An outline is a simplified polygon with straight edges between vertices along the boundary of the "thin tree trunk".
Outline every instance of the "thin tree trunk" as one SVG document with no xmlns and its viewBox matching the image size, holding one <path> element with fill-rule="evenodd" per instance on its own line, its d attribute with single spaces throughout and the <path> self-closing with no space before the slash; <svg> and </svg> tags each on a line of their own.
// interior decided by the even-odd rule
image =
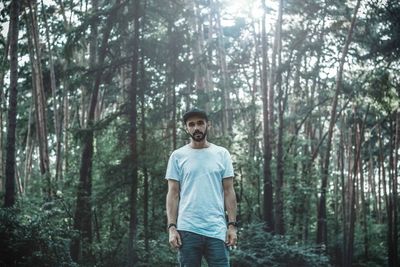
<svg viewBox="0 0 400 267">
<path fill-rule="evenodd" d="M 385 161 L 383 146 L 382 142 L 383 136 L 382 132 L 381 125 L 379 125 L 378 132 L 378 136 L 379 136 L 378 140 L 379 148 L 379 163 L 381 171 L 381 177 L 383 190 L 383 194 L 386 211 L 388 209 L 389 203 L 387 190 L 386 177 L 386 173 L 384 161 Z"/>
<path fill-rule="evenodd" d="M 25 161 L 23 165 L 22 179 L 23 179 L 22 183 L 25 188 L 26 186 L 27 188 L 29 179 L 31 172 L 28 170 L 31 170 L 31 166 L 33 147 L 33 140 L 31 131 L 33 107 L 33 103 L 32 102 L 29 111 L 28 121 L 27 128 L 27 133 L 25 149 Z"/>
<path fill-rule="evenodd" d="M 69 137 L 69 130 L 68 132 L 69 126 L 70 113 L 69 110 L 69 101 L 68 88 L 68 84 L 65 80 L 64 82 L 63 103 L 63 123 L 65 131 L 63 137 L 63 143 L 64 147 L 62 157 L 63 155 L 64 167 L 64 173 L 68 173 L 69 169 Z M 60 177 L 63 177 L 61 172 Z"/>
<path fill-rule="evenodd" d="M 42 69 L 41 62 L 41 53 L 39 41 L 39 33 L 37 20 L 36 1 L 28 1 L 29 13 L 29 23 L 30 38 L 33 40 L 32 55 L 33 60 L 32 65 L 33 75 L 35 84 L 34 88 L 36 89 L 34 94 L 36 107 L 36 123 L 38 143 L 39 147 L 40 165 L 41 174 L 46 183 L 44 190 L 46 197 L 50 200 L 52 193 L 52 187 L 51 180 L 49 156 L 47 138 L 47 124 L 46 101 L 44 90 Z"/>
<path fill-rule="evenodd" d="M 0 193 L 3 193 L 5 189 L 5 181 L 4 164 L 3 160 L 4 156 L 4 150 L 3 143 L 4 145 L 3 138 L 4 140 L 3 132 L 3 128 L 4 112 L 6 103 L 5 102 L 5 92 L 3 92 L 4 86 L 4 80 L 5 72 L 0 72 L 0 127 Z M 5 66 L 8 60 L 8 55 L 10 46 L 11 32 L 12 34 L 11 27 L 11 22 L 10 24 L 5 45 L 3 59 L 0 66 L 1 68 L 5 68 Z"/>
<path fill-rule="evenodd" d="M 377 188 L 375 179 L 374 174 L 375 165 L 373 159 L 371 143 L 370 141 L 368 149 L 369 151 L 368 172 L 368 180 L 369 186 L 371 190 L 369 200 L 370 198 L 373 203 L 373 207 L 372 205 L 373 211 L 373 217 L 375 217 L 379 223 L 380 221 L 380 211 L 378 208 L 378 203 L 380 200 L 377 193 Z"/>
<path fill-rule="evenodd" d="M 248 135 L 249 145 L 249 162 L 254 162 L 253 164 L 257 164 L 255 161 L 256 151 L 258 141 L 256 137 L 258 132 L 257 119 L 257 111 L 256 98 L 258 77 L 259 77 L 258 71 L 261 67 L 260 60 L 260 42 L 255 33 L 255 28 L 254 31 L 254 41 L 256 45 L 256 52 L 254 56 L 253 65 L 253 78 L 252 83 L 250 87 L 251 93 L 250 127 Z M 257 196 L 256 203 L 258 203 L 256 213 L 261 220 L 261 207 L 261 186 L 260 175 L 257 175 L 254 171 L 250 171 L 252 177 L 248 177 L 255 183 L 256 187 Z M 250 217 L 252 213 L 250 211 L 249 215 Z M 241 184 L 243 179 L 241 178 Z M 254 29 L 254 22 L 253 27 Z"/>
<path fill-rule="evenodd" d="M 364 182 L 364 177 L 362 165 L 362 160 L 360 156 L 359 162 L 359 166 L 360 172 L 359 170 L 360 175 L 361 203 L 362 223 L 363 232 L 364 250 L 364 258 L 369 261 L 369 245 L 368 226 L 368 221 L 367 221 L 369 210 L 366 202 L 364 188 L 365 183 Z"/>
<path fill-rule="evenodd" d="M 143 176 L 144 180 L 143 189 L 143 210 L 144 236 L 145 248 L 146 256 L 145 254 L 146 263 L 149 264 L 149 259 L 151 254 L 149 242 L 150 236 L 149 213 L 149 175 L 146 160 L 143 160 Z M 143 52 L 140 61 L 140 82 L 141 86 L 140 90 L 141 116 L 141 124 L 142 146 L 141 153 L 142 157 L 147 158 L 147 140 L 146 117 L 145 115 L 146 111 L 145 89 L 146 87 L 146 73 Z"/>
<path fill-rule="evenodd" d="M 63 82 L 62 107 L 60 107 L 60 112 L 61 114 L 59 119 L 60 121 L 60 133 L 62 140 L 63 138 L 61 150 L 59 172 L 58 176 L 60 181 L 63 180 L 63 172 L 67 173 L 69 169 L 69 153 L 68 155 L 69 147 L 68 131 L 69 123 L 69 107 L 68 90 L 69 86 L 68 79 L 64 79 Z M 70 24 L 66 16 L 64 4 L 64 1 L 60 0 L 57 0 L 57 2 L 60 7 L 60 12 L 63 18 L 63 22 L 64 28 L 68 31 L 70 28 Z M 68 61 L 63 67 L 64 73 L 69 67 Z"/>
<path fill-rule="evenodd" d="M 16 172 L 16 180 L 17 186 L 18 192 L 17 190 L 18 194 L 16 195 L 22 196 L 24 191 L 24 188 L 23 188 L 20 175 L 19 176 L 18 166 L 15 166 Z"/>
<path fill-rule="evenodd" d="M 398 192 L 398 162 L 400 142 L 400 108 L 398 108 L 396 114 L 396 123 L 395 146 L 394 150 L 393 177 L 392 185 L 393 189 L 393 206 L 394 204 L 393 210 L 394 214 L 393 215 L 393 226 L 394 226 L 392 234 L 393 240 L 393 246 L 394 254 L 393 265 L 398 267 L 399 262 L 397 250 L 398 252 L 398 238 L 399 234 L 398 229 Z"/>
<path fill-rule="evenodd" d="M 166 94 L 167 104 L 166 104 L 168 112 L 169 127 L 173 133 L 171 134 L 172 140 L 172 148 L 174 151 L 177 147 L 177 129 L 176 120 L 177 122 L 176 113 L 177 108 L 176 103 L 176 91 L 175 87 L 176 73 L 176 61 L 178 57 L 178 48 L 176 42 L 176 31 L 174 28 L 173 22 L 168 22 L 168 47 L 169 47 L 167 72 L 168 74 L 166 79 L 167 87 L 166 85 L 167 90 Z"/>
<path fill-rule="evenodd" d="M 346 194 L 345 173 L 345 138 L 344 127 L 341 127 L 340 130 L 339 159 L 340 157 L 340 176 L 342 192 L 341 194 L 342 222 L 342 232 L 345 233 L 346 231 L 346 223 L 347 219 L 346 210 Z M 344 236 L 342 239 L 342 243 L 341 254 L 339 265 L 343 265 L 345 261 L 345 250 L 347 246 L 347 240 Z M 342 117 L 342 121 L 341 125 L 345 126 L 344 122 L 344 120 Z"/>
<path fill-rule="evenodd" d="M 361 206 L 362 226 L 363 230 L 364 252 L 364 257 L 367 262 L 369 258 L 369 247 L 368 232 L 368 228 L 367 215 L 369 212 L 369 210 L 366 202 L 364 189 L 365 187 L 364 176 L 362 160 L 361 156 L 359 156 L 359 163 L 358 163 L 360 179 L 360 188 Z M 360 135 L 361 142 L 360 149 L 361 149 L 363 138 L 363 128 L 361 128 L 361 137 Z M 365 123 L 364 121 L 362 127 L 366 124 Z"/>
<path fill-rule="evenodd" d="M 222 101 L 222 123 L 223 135 L 227 134 L 230 135 L 232 134 L 232 114 L 230 97 L 229 90 L 229 77 L 227 69 L 226 56 L 223 31 L 221 24 L 221 15 L 219 5 L 221 4 L 217 1 L 213 1 L 211 0 L 210 3 L 211 10 L 214 10 L 216 17 L 216 25 L 217 43 L 218 61 L 221 75 L 220 73 L 222 88 L 222 95 L 221 99 Z"/>
<path fill-rule="evenodd" d="M 333 134 L 334 127 L 336 119 L 336 114 L 338 99 L 339 94 L 342 86 L 343 70 L 346 58 L 351 41 L 357 15 L 358 10 L 360 5 L 360 0 L 358 0 L 354 11 L 351 23 L 345 43 L 341 53 L 341 57 L 339 62 L 339 66 L 336 77 L 336 86 L 335 93 L 330 114 L 330 122 L 329 126 L 326 152 L 322 171 L 320 199 L 319 202 L 317 220 L 317 238 L 316 240 L 318 244 L 324 245 L 325 249 L 327 246 L 327 228 L 326 205 L 326 194 L 328 182 L 329 172 L 330 155 L 331 151 Z"/>
<path fill-rule="evenodd" d="M 99 89 L 102 81 L 103 69 L 99 67 L 95 75 L 95 76 L 89 108 L 87 115 L 87 128 L 81 142 L 83 146 L 82 150 L 80 170 L 80 176 L 77 195 L 75 215 L 74 218 L 74 228 L 80 232 L 81 237 L 72 241 L 71 248 L 71 256 L 75 261 L 89 264 L 92 260 L 92 255 L 90 247 L 92 242 L 92 207 L 91 203 L 92 187 L 92 168 L 94 133 L 93 127 L 95 122 L 95 116 L 96 106 L 98 102 Z M 103 66 L 106 56 L 109 37 L 120 6 L 118 0 L 107 18 L 98 55 L 98 66 Z"/>
<path fill-rule="evenodd" d="M 205 49 L 204 45 L 205 41 L 204 39 L 203 16 L 200 11 L 201 11 L 198 2 L 194 0 L 187 1 L 188 6 L 188 10 L 190 10 L 189 20 L 190 26 L 192 30 L 194 39 L 192 45 L 193 60 L 194 60 L 195 87 L 198 98 L 199 107 L 205 109 L 208 113 L 209 109 L 209 103 L 208 94 L 211 90 L 212 86 L 210 78 L 210 72 L 207 67 L 204 59 L 205 57 Z"/>
<path fill-rule="evenodd" d="M 350 223 L 348 232 L 344 237 L 348 238 L 346 252 L 346 256 L 344 266 L 352 266 L 354 249 L 354 237 L 355 233 L 354 233 L 356 217 L 356 180 L 358 175 L 362 176 L 362 167 L 359 163 L 361 162 L 361 149 L 363 144 L 364 134 L 364 127 L 365 123 L 368 113 L 369 107 L 368 107 L 363 120 L 360 126 L 360 123 L 356 123 L 355 138 L 356 138 L 355 147 L 355 152 L 353 170 L 353 180 L 351 186 L 351 191 L 349 203 L 349 211 Z M 368 255 L 367 249 L 365 254 Z M 363 186 L 363 183 L 360 184 Z M 354 114 L 356 113 L 354 110 Z M 367 246 L 367 242 L 365 245 Z M 362 192 L 363 195 L 363 189 Z M 366 230 L 366 228 L 363 229 Z"/>
<path fill-rule="evenodd" d="M 397 178 L 398 171 L 397 170 L 398 156 L 399 140 L 398 142 L 400 132 L 399 128 L 400 118 L 400 111 L 397 109 L 396 113 L 391 116 L 393 118 L 390 123 L 390 133 L 396 133 L 391 135 L 390 140 L 391 148 L 389 156 L 390 160 L 389 161 L 390 170 L 389 181 L 389 197 L 388 220 L 388 262 L 389 266 L 398 266 L 398 248 L 397 215 L 397 203 L 398 199 L 397 188 L 398 187 Z"/>
<path fill-rule="evenodd" d="M 282 87 L 282 71 L 280 70 L 281 66 L 281 36 L 282 28 L 283 6 L 283 0 L 279 0 L 279 4 L 278 19 L 276 25 L 276 33 L 275 37 L 274 52 L 276 48 L 277 64 L 276 72 L 270 76 L 274 76 L 273 80 L 276 85 L 276 89 L 278 92 L 278 135 L 276 157 L 277 162 L 276 177 L 276 184 L 275 193 L 276 197 L 275 201 L 275 232 L 283 236 L 285 232 L 284 223 L 284 202 L 283 198 L 284 172 L 283 139 L 283 132 L 284 124 L 283 126 L 284 108 L 284 95 Z M 273 120 L 273 105 L 270 104 L 270 120 Z M 274 98 L 271 95 L 271 94 L 275 85 L 272 85 L 270 93 L 270 100 Z M 271 130 L 273 129 L 272 125 L 274 124 L 273 121 L 270 121 L 271 126 Z M 271 131 L 271 136 L 273 136 L 273 131 Z M 273 57 L 272 61 L 274 61 L 274 53 Z"/>
<path fill-rule="evenodd" d="M 50 37 L 49 28 L 47 20 L 47 14 L 44 7 L 43 0 L 41 0 L 43 19 L 45 27 L 47 47 L 48 49 L 49 63 L 50 73 L 51 89 L 53 101 L 53 112 L 54 128 L 56 139 L 56 162 L 55 171 L 56 169 L 55 178 L 55 182 L 57 186 L 59 178 L 60 172 L 60 168 L 62 164 L 61 159 L 61 126 L 59 116 L 58 107 L 58 101 L 56 95 L 56 80 L 54 66 L 52 47 L 50 41 Z"/>
<path fill-rule="evenodd" d="M 264 180 L 263 189 L 264 193 L 263 198 L 263 218 L 267 231 L 274 232 L 273 204 L 273 187 L 272 183 L 271 162 L 271 148 L 270 139 L 271 141 L 270 132 L 270 123 L 268 95 L 267 61 L 267 38 L 265 25 L 266 23 L 266 9 L 265 0 L 262 0 L 263 11 L 264 13 L 262 19 L 262 71 L 261 75 L 262 87 L 263 115 L 263 122 L 264 126 L 263 137 L 264 145 L 263 158 L 264 162 L 263 167 L 263 172 Z"/>
<path fill-rule="evenodd" d="M 130 211 L 129 232 L 127 257 L 128 267 L 132 267 L 136 265 L 138 261 L 137 246 L 136 242 L 137 236 L 137 200 L 138 178 L 138 164 L 137 141 L 137 104 L 138 80 L 139 50 L 140 28 L 139 22 L 140 14 L 140 0 L 134 0 L 133 5 L 133 13 L 134 33 L 132 46 L 133 54 L 131 64 L 131 82 L 129 90 L 129 96 L 128 100 L 130 125 L 129 136 L 129 142 L 131 163 L 132 165 L 130 174 L 131 186 L 131 190 L 129 199 L 130 203 Z"/>
<path fill-rule="evenodd" d="M 16 161 L 15 156 L 16 134 L 17 97 L 18 93 L 17 83 L 18 85 L 18 45 L 19 23 L 20 0 L 14 0 L 11 2 L 10 21 L 10 85 L 9 96 L 8 113 L 7 128 L 6 151 L 6 163 L 5 174 L 6 178 L 5 185 L 5 196 L 4 207 L 10 207 L 14 206 L 16 198 L 15 191 L 15 178 L 16 180 L 15 167 Z"/>
</svg>

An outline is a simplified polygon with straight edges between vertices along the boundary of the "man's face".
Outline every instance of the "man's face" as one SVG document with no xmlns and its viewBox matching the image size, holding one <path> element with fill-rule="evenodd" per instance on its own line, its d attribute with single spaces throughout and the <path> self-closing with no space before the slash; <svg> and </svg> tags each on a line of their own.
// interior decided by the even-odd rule
<svg viewBox="0 0 400 267">
<path fill-rule="evenodd" d="M 200 142 L 200 141 L 204 140 L 207 134 L 207 130 L 208 126 L 206 120 L 202 118 L 197 116 L 194 116 L 187 119 L 186 124 L 186 129 L 188 133 L 194 141 Z"/>
</svg>

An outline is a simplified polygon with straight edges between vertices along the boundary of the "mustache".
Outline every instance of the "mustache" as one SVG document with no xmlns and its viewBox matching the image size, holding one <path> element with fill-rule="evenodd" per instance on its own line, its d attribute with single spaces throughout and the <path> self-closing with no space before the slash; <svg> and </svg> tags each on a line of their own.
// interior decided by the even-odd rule
<svg viewBox="0 0 400 267">
<path fill-rule="evenodd" d="M 198 130 L 194 130 L 196 131 L 192 134 L 202 134 L 204 133 Z"/>
</svg>

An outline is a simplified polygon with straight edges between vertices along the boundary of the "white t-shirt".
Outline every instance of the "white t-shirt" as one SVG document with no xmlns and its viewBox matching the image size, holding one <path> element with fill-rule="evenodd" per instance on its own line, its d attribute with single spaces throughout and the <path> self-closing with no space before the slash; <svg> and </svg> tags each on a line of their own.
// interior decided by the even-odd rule
<svg viewBox="0 0 400 267">
<path fill-rule="evenodd" d="M 180 184 L 180 195 L 177 225 L 177 229 L 192 232 L 206 236 L 220 239 L 225 241 L 226 229 L 226 224 L 224 208 L 224 196 L 222 180 L 229 177 L 233 177 L 234 173 L 231 158 L 229 152 L 223 147 L 212 144 L 207 148 L 197 149 L 190 148 L 190 145 L 186 145 L 174 151 L 169 158 L 165 179 L 177 180 Z"/>
</svg>

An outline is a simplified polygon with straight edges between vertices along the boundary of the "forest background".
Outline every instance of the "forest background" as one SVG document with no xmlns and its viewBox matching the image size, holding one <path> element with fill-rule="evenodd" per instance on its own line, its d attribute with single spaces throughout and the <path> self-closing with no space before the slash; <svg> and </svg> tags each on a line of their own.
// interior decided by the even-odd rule
<svg viewBox="0 0 400 267">
<path fill-rule="evenodd" d="M 235 186 L 238 202 L 239 244 L 231 253 L 232 266 L 398 266 L 398 213 L 399 207 L 398 184 L 400 121 L 400 5 L 398 0 L 270 0 L 227 1 L 223 0 L 23 0 L 1 0 L 0 5 L 0 194 L 3 206 L 0 210 L 0 266 L 174 266 L 177 258 L 167 242 L 165 207 L 166 183 L 163 178 L 169 154 L 189 141 L 180 118 L 183 112 L 193 106 L 205 109 L 210 115 L 209 141 L 226 147 L 231 152 L 235 170 Z"/>
</svg>

